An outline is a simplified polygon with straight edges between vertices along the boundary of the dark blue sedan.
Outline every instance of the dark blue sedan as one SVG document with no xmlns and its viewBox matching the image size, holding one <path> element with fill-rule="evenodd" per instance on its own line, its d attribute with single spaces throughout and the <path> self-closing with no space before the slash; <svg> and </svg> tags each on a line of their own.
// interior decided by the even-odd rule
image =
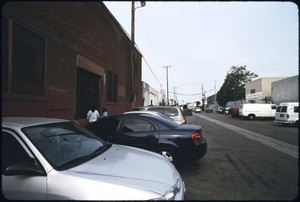
<svg viewBox="0 0 300 202">
<path fill-rule="evenodd" d="M 172 163 L 176 164 L 184 160 L 196 160 L 201 158 L 207 153 L 207 143 L 202 133 L 202 127 L 198 125 L 194 125 L 186 124 L 180 125 L 169 119 L 156 115 L 144 113 L 139 114 L 123 114 L 100 119 L 97 121 L 87 126 L 88 129 L 109 142 L 141 148 L 156 152 L 161 154 L 171 161 Z"/>
</svg>

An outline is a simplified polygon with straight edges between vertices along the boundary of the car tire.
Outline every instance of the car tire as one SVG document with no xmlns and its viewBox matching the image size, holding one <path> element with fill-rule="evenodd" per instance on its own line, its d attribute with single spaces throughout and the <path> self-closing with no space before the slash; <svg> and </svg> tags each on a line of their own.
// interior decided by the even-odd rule
<svg viewBox="0 0 300 202">
<path fill-rule="evenodd" d="M 169 147 L 164 147 L 166 146 L 162 147 L 161 146 L 158 150 L 159 155 L 160 154 L 169 160 L 171 163 L 176 164 L 177 162 L 177 156 L 175 151 L 173 151 L 175 150 Z"/>
<path fill-rule="evenodd" d="M 249 120 L 254 120 L 255 119 L 255 115 L 253 114 L 249 114 L 248 117 Z"/>
</svg>

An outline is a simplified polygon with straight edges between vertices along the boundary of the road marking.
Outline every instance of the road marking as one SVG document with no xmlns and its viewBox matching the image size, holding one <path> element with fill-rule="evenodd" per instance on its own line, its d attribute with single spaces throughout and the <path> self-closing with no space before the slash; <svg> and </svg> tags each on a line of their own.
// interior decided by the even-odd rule
<svg viewBox="0 0 300 202">
<path fill-rule="evenodd" d="M 204 115 L 195 114 L 195 115 L 207 120 L 215 123 L 223 127 L 227 128 L 236 132 L 239 134 L 244 136 L 250 139 L 252 139 L 261 143 L 272 148 L 289 155 L 293 157 L 298 159 L 299 157 L 298 150 L 298 146 L 297 146 L 272 138 L 244 129 L 225 123 L 220 121 L 203 116 Z"/>
</svg>

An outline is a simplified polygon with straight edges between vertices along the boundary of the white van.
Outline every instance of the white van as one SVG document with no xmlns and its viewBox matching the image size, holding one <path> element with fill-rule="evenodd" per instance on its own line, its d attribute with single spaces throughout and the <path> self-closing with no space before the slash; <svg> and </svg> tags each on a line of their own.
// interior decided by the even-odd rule
<svg viewBox="0 0 300 202">
<path fill-rule="evenodd" d="M 239 115 L 242 117 L 246 117 L 251 120 L 255 119 L 256 117 L 267 118 L 274 118 L 277 106 L 278 105 L 272 104 L 263 104 L 251 103 L 241 104 L 239 111 Z"/>
<path fill-rule="evenodd" d="M 274 122 L 283 124 L 287 124 L 294 125 L 298 126 L 299 122 L 299 102 L 283 102 L 278 106 L 275 114 L 275 118 Z"/>
</svg>

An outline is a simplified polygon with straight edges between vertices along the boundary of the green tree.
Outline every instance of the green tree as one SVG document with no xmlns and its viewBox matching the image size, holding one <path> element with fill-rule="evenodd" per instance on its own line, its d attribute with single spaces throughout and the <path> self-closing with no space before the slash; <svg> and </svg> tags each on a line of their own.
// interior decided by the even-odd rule
<svg viewBox="0 0 300 202">
<path fill-rule="evenodd" d="M 258 77 L 258 75 L 247 70 L 246 69 L 246 65 L 238 67 L 239 66 L 232 66 L 228 72 L 227 73 L 226 78 L 223 84 L 217 94 L 217 101 L 221 106 L 225 106 L 228 101 L 234 101 L 241 100 L 245 98 L 245 91 L 244 87 L 246 83 L 250 82 L 254 78 Z"/>
</svg>

